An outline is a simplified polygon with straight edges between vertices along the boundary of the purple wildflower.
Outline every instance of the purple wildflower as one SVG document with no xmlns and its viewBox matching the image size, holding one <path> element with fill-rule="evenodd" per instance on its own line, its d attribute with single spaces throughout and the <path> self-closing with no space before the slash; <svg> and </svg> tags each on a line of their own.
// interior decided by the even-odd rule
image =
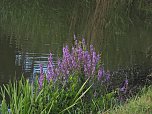
<svg viewBox="0 0 152 114">
<path fill-rule="evenodd" d="M 84 63 L 86 63 L 89 52 L 87 51 L 85 51 L 83 55 L 83 59 Z"/>
<path fill-rule="evenodd" d="M 83 57 L 83 51 L 81 47 L 78 47 L 77 51 L 78 57 L 78 61 L 81 61 Z"/>
<path fill-rule="evenodd" d="M 76 57 L 75 56 L 71 56 L 71 59 L 72 69 L 76 69 L 77 67 Z"/>
<path fill-rule="evenodd" d="M 44 78 L 43 67 L 41 63 L 40 65 L 40 72 L 39 83 L 40 89 L 42 87 Z"/>
<path fill-rule="evenodd" d="M 53 62 L 52 53 L 50 53 L 50 55 L 48 59 L 47 72 L 47 77 L 48 81 L 51 81 L 49 80 L 55 76 Z"/>
<path fill-rule="evenodd" d="M 82 42 L 82 44 L 78 44 L 78 42 L 75 35 L 74 36 L 75 46 L 73 46 L 71 52 L 68 46 L 63 47 L 63 55 L 62 59 L 58 60 L 57 65 L 58 66 L 54 66 L 53 64 L 53 60 L 51 52 L 50 55 L 48 59 L 48 63 L 47 70 L 46 75 L 47 73 L 47 80 L 50 81 L 50 79 L 54 78 L 62 74 L 63 78 L 67 79 L 66 77 L 70 75 L 71 72 L 72 74 L 75 70 L 79 72 L 84 73 L 85 76 L 94 76 L 97 72 L 98 74 L 98 80 L 101 79 L 104 74 L 104 72 L 103 68 L 100 68 L 99 71 L 96 71 L 97 65 L 98 64 L 100 59 L 100 55 L 96 53 L 94 48 L 93 45 L 90 45 L 90 47 L 89 51 L 85 48 L 83 47 L 87 44 L 85 44 L 85 40 L 83 37 Z M 105 76 L 106 76 L 106 80 L 109 80 L 110 78 L 110 73 L 107 72 Z M 40 74 L 40 75 L 44 76 L 41 74 Z M 42 83 L 41 84 L 42 86 Z"/>
<path fill-rule="evenodd" d="M 105 77 L 106 75 L 106 81 L 109 81 L 110 79 L 110 73 L 111 72 L 107 71 Z"/>
<path fill-rule="evenodd" d="M 96 52 L 93 52 L 92 59 L 92 76 L 94 74 L 97 63 L 97 59 Z"/>
<path fill-rule="evenodd" d="M 128 84 L 128 80 L 127 79 L 124 81 L 123 82 L 121 86 L 120 89 L 121 92 L 126 93 L 127 91 Z"/>
<path fill-rule="evenodd" d="M 101 67 L 98 71 L 98 80 L 101 80 L 102 76 L 103 78 L 104 72 L 103 67 L 102 69 Z"/>
<path fill-rule="evenodd" d="M 94 49 L 93 45 L 90 45 L 90 53 L 93 54 L 94 50 Z"/>
<path fill-rule="evenodd" d="M 93 64 L 96 64 L 97 63 L 97 59 L 96 52 L 93 52 L 92 59 Z"/>
</svg>

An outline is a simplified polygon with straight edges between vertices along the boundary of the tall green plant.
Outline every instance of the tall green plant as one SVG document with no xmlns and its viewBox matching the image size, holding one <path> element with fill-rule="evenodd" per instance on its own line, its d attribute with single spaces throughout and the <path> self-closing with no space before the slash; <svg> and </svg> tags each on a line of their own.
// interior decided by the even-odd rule
<svg viewBox="0 0 152 114">
<path fill-rule="evenodd" d="M 9 83 L 8 85 L 4 86 L 4 89 L 1 88 L 1 96 L 3 97 L 1 109 L 2 114 L 8 113 L 8 108 L 10 108 L 10 113 L 15 114 L 35 114 L 39 113 L 40 114 L 59 113 L 67 113 L 65 112 L 70 111 L 78 104 L 79 104 L 80 101 L 90 89 L 91 87 L 86 88 L 86 84 L 88 83 L 89 79 L 81 86 L 77 85 L 79 84 L 75 82 L 76 78 L 71 78 L 70 82 L 71 81 L 75 83 L 68 82 L 71 85 L 67 86 L 68 84 L 65 85 L 66 82 L 60 83 L 62 82 L 55 82 L 57 83 L 51 82 L 50 81 L 50 85 L 46 85 L 46 81 L 48 80 L 44 80 L 43 86 L 40 90 L 37 79 L 33 84 L 28 83 L 30 82 L 29 81 L 22 78 L 19 82 Z M 6 99 L 5 96 L 8 95 L 9 97 L 9 104 L 6 103 Z"/>
</svg>

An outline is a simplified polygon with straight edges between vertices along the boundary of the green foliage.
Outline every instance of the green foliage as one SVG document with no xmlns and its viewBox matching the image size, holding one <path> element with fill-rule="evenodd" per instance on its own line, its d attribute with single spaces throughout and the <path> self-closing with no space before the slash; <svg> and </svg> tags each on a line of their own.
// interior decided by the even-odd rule
<svg viewBox="0 0 152 114">
<path fill-rule="evenodd" d="M 91 78 L 89 78 L 84 82 L 80 83 L 79 78 L 81 75 L 77 73 L 76 73 L 72 75 L 70 75 L 68 80 L 64 81 L 59 79 L 55 81 L 53 80 L 52 80 L 48 83 L 46 78 L 44 78 L 43 84 L 42 88 L 39 88 L 39 86 L 37 78 L 36 78 L 32 84 L 29 83 L 29 81 L 23 78 L 18 82 L 10 83 L 6 85 L 5 84 L 3 90 L 1 87 L 1 95 L 3 99 L 2 101 L 2 105 L 0 109 L 2 113 L 2 114 L 9 113 L 8 110 L 9 107 L 11 113 L 14 114 L 47 114 L 52 113 L 50 114 L 63 113 L 75 113 L 73 114 L 82 113 L 90 113 L 91 111 L 95 112 L 108 110 L 107 109 L 112 106 L 111 103 L 113 102 L 114 96 L 114 92 L 107 93 L 109 92 L 103 91 L 97 94 L 101 94 L 103 95 L 94 96 L 94 91 L 97 90 L 94 85 L 95 85 L 91 80 Z M 7 99 L 4 97 L 8 95 L 9 97 L 9 102 L 6 102 Z M 97 86 L 101 88 L 103 87 L 101 86 Z"/>
<path fill-rule="evenodd" d="M 107 114 L 152 114 L 152 86 L 144 88 L 143 89 L 140 93 L 140 97 L 138 94 L 136 97 L 129 100 L 128 103 L 124 103 L 126 104 L 119 106 L 114 107 L 116 108 L 110 109 L 111 110 L 104 112 Z"/>
<path fill-rule="evenodd" d="M 6 89 L 1 89 L 1 96 L 3 97 L 1 109 L 2 114 L 8 113 L 7 112 L 9 106 L 10 109 L 12 114 L 27 114 L 28 111 L 28 114 L 36 114 L 63 113 L 68 111 L 72 109 L 71 108 L 75 107 L 86 93 L 90 90 L 91 86 L 88 88 L 86 88 L 86 83 L 87 83 L 89 79 L 80 87 L 75 81 L 76 81 L 76 78 L 72 78 L 72 76 L 69 82 L 64 82 L 62 83 L 58 81 L 54 83 L 53 81 L 49 83 L 51 84 L 50 85 L 46 85 L 47 83 L 45 79 L 44 82 L 43 88 L 39 88 L 37 80 L 32 84 L 29 83 L 28 80 L 23 79 L 23 78 L 18 82 L 13 83 L 9 83 L 9 84 L 3 87 Z M 8 95 L 10 100 L 8 106 L 6 103 L 5 97 L 6 93 Z"/>
<path fill-rule="evenodd" d="M 91 89 L 92 85 L 88 88 L 86 88 L 89 78 L 81 87 L 76 84 L 77 83 L 72 84 L 72 82 L 77 82 L 77 78 L 71 77 L 70 78 L 71 82 L 67 83 L 66 81 L 63 85 L 63 83 L 57 82 L 59 85 L 54 85 L 53 82 L 50 82 L 50 85 L 45 86 L 45 82 L 44 84 L 44 88 L 39 89 L 37 85 L 38 85 L 37 81 L 31 85 L 29 84 L 28 80 L 21 79 L 18 83 L 10 84 L 6 86 L 4 86 L 5 90 L 1 89 L 1 94 L 3 98 L 1 106 L 0 111 L 3 114 L 9 114 L 8 110 L 8 106 L 10 107 L 11 111 L 11 113 L 20 114 L 26 114 L 28 111 L 28 114 L 34 114 L 38 113 L 42 114 L 57 113 L 88 113 L 95 112 L 102 113 L 110 108 L 111 108 L 111 110 L 104 113 L 113 114 L 117 113 L 120 114 L 124 114 L 128 113 L 130 114 L 137 113 L 137 112 L 142 114 L 145 113 L 150 113 L 152 106 L 151 107 L 152 97 L 151 88 L 150 86 L 147 90 L 146 87 L 140 94 L 141 97 L 137 97 L 129 101 L 129 103 L 119 107 L 114 103 L 116 103 L 114 97 L 115 92 L 111 92 L 106 94 L 100 98 L 88 98 L 92 100 L 91 101 L 91 102 L 87 101 L 86 103 L 85 98 L 86 96 Z M 10 97 L 10 104 L 8 105 L 7 106 L 5 98 L 6 92 Z M 115 104 L 116 108 L 117 109 L 112 109 L 112 108 Z M 69 84 L 69 86 L 65 86 L 65 83 Z"/>
</svg>

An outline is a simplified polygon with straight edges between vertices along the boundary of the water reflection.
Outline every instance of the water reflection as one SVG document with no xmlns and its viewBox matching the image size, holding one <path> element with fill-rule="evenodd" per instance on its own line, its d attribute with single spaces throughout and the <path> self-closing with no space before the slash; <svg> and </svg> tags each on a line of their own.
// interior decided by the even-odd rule
<svg viewBox="0 0 152 114">
<path fill-rule="evenodd" d="M 46 71 L 47 67 L 49 54 L 43 53 L 31 53 L 27 52 L 21 53 L 23 52 L 19 52 L 16 56 L 16 58 L 15 62 L 16 66 L 20 66 L 22 67 L 23 75 L 31 79 L 34 76 L 39 73 L 40 69 L 39 70 L 39 65 L 42 64 L 43 66 L 44 73 Z M 54 54 L 53 56 L 54 60 L 56 58 Z M 56 64 L 56 62 L 53 63 Z"/>
<path fill-rule="evenodd" d="M 46 71 L 48 61 L 49 53 L 36 52 L 32 52 L 25 49 L 19 48 L 20 47 L 19 44 L 16 43 L 16 39 L 15 38 L 11 36 L 1 35 L 0 40 L 0 85 L 6 83 L 8 83 L 10 79 L 11 80 L 15 79 L 16 80 L 20 79 L 22 75 L 27 78 L 31 80 L 30 81 L 38 74 L 39 74 L 39 65 L 42 64 L 44 68 L 44 71 Z M 130 54 L 131 57 L 132 55 L 132 59 L 138 60 L 138 59 L 140 60 L 134 63 L 144 63 L 147 65 L 152 63 L 152 56 L 151 52 L 152 48 L 150 46 L 149 48 L 146 53 L 147 54 L 141 53 L 140 54 L 138 50 L 137 53 L 134 58 L 134 53 Z M 114 49 L 113 46 L 115 42 L 114 42 L 112 46 L 112 42 L 109 47 L 111 47 L 109 50 L 110 52 L 108 52 L 112 55 L 110 56 L 105 55 L 106 61 L 105 59 L 104 63 L 107 65 L 109 64 L 105 62 L 107 61 L 110 63 L 109 66 L 115 66 L 115 67 L 119 65 L 118 62 L 119 64 L 118 56 L 114 59 L 116 52 L 114 51 L 110 51 L 111 50 L 110 49 Z M 136 51 L 134 47 L 134 50 L 131 50 L 119 47 L 118 49 L 120 50 L 124 49 L 125 51 L 119 51 L 119 54 L 118 52 L 116 53 L 120 55 L 122 54 L 123 56 L 123 52 L 125 52 L 124 55 L 130 53 L 128 52 Z M 119 57 L 120 58 L 124 58 L 123 63 L 121 64 L 123 64 L 131 59 L 127 57 Z M 54 64 L 56 64 L 57 58 L 57 54 L 53 54 Z M 109 62 L 110 60 L 115 64 L 113 64 Z M 120 46 L 123 43 L 119 43 Z M 126 54 L 126 49 L 128 51 Z M 107 57 L 112 57 L 110 58 L 106 58 Z M 57 48 L 58 48 L 57 44 L 56 47 Z M 111 52 L 115 52 L 113 53 L 111 53 Z M 131 63 L 133 63 L 132 60 Z M 147 47 L 146 45 L 145 47 Z M 113 62 L 117 62 L 115 63 Z"/>
<path fill-rule="evenodd" d="M 20 79 L 22 75 L 25 77 L 30 79 L 31 80 L 35 75 L 39 73 L 39 66 L 41 63 L 44 67 L 44 72 L 47 68 L 47 66 L 49 54 L 47 53 L 34 53 L 22 51 L 17 48 L 16 40 L 9 37 L 8 35 L 7 37 L 3 35 L 3 36 L 0 37 L 0 85 L 9 82 L 9 80 L 16 80 Z M 53 56 L 54 60 L 56 60 L 56 58 L 54 54 Z M 53 63 L 56 64 L 55 62 Z"/>
<path fill-rule="evenodd" d="M 9 82 L 8 81 L 8 80 L 13 78 L 12 75 L 15 75 L 15 66 L 16 68 L 15 63 L 15 50 L 16 46 L 15 39 L 14 39 L 9 36 L 4 35 L 2 36 L 1 34 L 0 43 L 0 84 L 3 83 Z"/>
</svg>

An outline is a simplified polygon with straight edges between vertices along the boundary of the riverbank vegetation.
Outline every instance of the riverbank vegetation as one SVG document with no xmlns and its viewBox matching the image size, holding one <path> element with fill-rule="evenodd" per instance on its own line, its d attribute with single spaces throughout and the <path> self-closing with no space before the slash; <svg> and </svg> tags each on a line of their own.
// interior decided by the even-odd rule
<svg viewBox="0 0 152 114">
<path fill-rule="evenodd" d="M 35 83 L 35 86 L 29 84 L 29 81 L 27 80 L 22 79 L 22 80 L 13 84 L 10 83 L 9 85 L 5 86 L 5 90 L 1 91 L 1 95 L 3 96 L 3 100 L 1 105 L 0 110 L 2 114 L 10 114 L 10 112 L 14 114 L 38 114 L 36 113 L 45 114 L 67 113 L 72 114 L 93 114 L 91 113 L 105 114 L 151 114 L 152 110 L 152 89 L 151 87 L 147 87 L 142 90 L 140 90 L 138 94 L 131 99 L 130 99 L 126 102 L 122 103 L 118 102 L 116 98 L 110 95 L 115 95 L 114 93 L 110 93 L 99 99 L 98 98 L 98 102 L 94 99 L 90 99 L 90 103 L 89 101 L 84 101 L 86 100 L 85 96 L 88 96 L 89 91 L 91 90 L 91 85 L 90 88 L 86 88 L 87 84 L 89 80 L 87 80 L 80 88 L 80 84 L 70 83 L 67 88 L 72 90 L 66 90 L 64 86 L 58 85 L 56 83 L 56 87 L 53 87 L 53 83 L 49 85 L 45 85 L 40 91 L 38 88 L 38 83 Z M 10 105 L 8 105 L 5 99 L 5 94 L 8 94 L 10 99 Z M 71 81 L 73 80 L 74 81 L 76 79 L 71 79 Z M 74 87 L 72 86 L 77 86 L 78 87 Z"/>
<path fill-rule="evenodd" d="M 152 112 L 152 88 L 151 86 L 147 88 L 143 88 L 136 97 L 133 98 L 128 101 L 128 103 L 126 103 L 123 105 L 117 106 L 113 109 L 111 109 L 108 111 L 104 112 L 104 114 L 151 114 Z"/>
<path fill-rule="evenodd" d="M 40 73 L 33 76 L 32 82 L 23 76 L 19 81 L 13 81 L 8 84 L 1 86 L 0 95 L 1 102 L 0 113 L 5 114 L 54 114 L 59 113 L 68 114 L 90 114 L 99 113 L 108 114 L 122 113 L 137 114 L 135 113 L 151 114 L 152 110 L 152 98 L 151 94 L 152 90 L 150 85 L 152 84 L 152 42 L 151 38 L 152 34 L 152 4 L 151 0 L 69 0 L 0 0 L 0 56 L 2 61 L 0 65 L 0 69 L 7 69 L 8 72 L 10 68 L 15 66 L 16 53 L 22 53 L 26 60 L 24 53 L 47 53 L 51 51 L 48 61 L 47 70 L 44 70 L 43 64 L 40 64 Z M 54 64 L 52 53 L 56 56 L 56 64 Z M 19 69 L 23 68 L 25 62 L 21 62 Z M 16 74 L 15 68 L 13 68 L 13 73 Z M 10 59 L 13 58 L 11 62 L 6 58 Z M 5 61 L 9 62 L 5 66 Z M 4 51 L 6 48 L 10 51 Z M 145 90 L 141 90 L 144 86 Z M 4 75 L 2 79 L 6 78 Z M 73 34 L 75 34 L 73 39 Z"/>
<path fill-rule="evenodd" d="M 76 36 L 74 36 L 74 45 L 70 48 L 67 44 L 63 48 L 63 56 L 60 58 L 58 58 L 58 64 L 54 66 L 53 61 L 52 54 L 51 52 L 48 59 L 48 63 L 47 70 L 43 72 L 43 65 L 40 64 L 40 74 L 35 77 L 31 83 L 27 80 L 23 78 L 19 81 L 14 82 L 4 86 L 1 90 L 1 95 L 2 99 L 1 110 L 2 114 L 8 113 L 17 114 L 33 114 L 37 114 L 38 113 L 43 114 L 47 114 L 52 113 L 50 114 L 61 113 L 70 113 L 74 114 L 81 113 L 87 114 L 88 113 L 103 113 L 110 109 L 120 105 L 126 103 L 131 94 L 127 94 L 130 90 L 129 86 L 131 79 L 128 77 L 123 78 L 118 76 L 112 78 L 112 73 L 103 67 L 101 59 L 101 53 L 97 53 L 92 45 L 88 48 L 86 44 L 85 39 L 78 41 Z M 7 95 L 8 99 L 5 99 Z M 140 99 L 143 100 L 143 98 Z"/>
</svg>

